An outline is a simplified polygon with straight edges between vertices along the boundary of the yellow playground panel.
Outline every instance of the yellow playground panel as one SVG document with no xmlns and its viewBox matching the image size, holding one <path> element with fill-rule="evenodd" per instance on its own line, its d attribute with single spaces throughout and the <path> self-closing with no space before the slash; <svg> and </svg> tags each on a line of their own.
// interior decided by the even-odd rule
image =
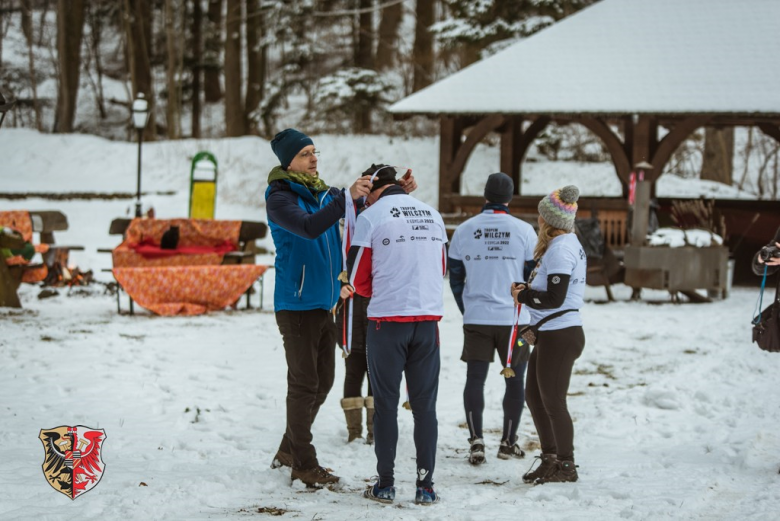
<svg viewBox="0 0 780 521">
<path fill-rule="evenodd" d="M 191 170 L 191 182 L 189 212 L 189 217 L 195 219 L 215 219 L 215 214 L 217 179 L 217 161 L 213 154 L 204 151 L 195 155 L 192 161 Z"/>
</svg>

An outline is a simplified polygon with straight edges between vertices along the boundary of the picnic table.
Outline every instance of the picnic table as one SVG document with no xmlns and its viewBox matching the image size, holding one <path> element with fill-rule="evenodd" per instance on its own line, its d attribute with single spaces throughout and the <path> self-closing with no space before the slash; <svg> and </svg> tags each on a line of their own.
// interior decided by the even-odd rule
<svg viewBox="0 0 780 521">
<path fill-rule="evenodd" d="M 60 211 L 37 211 L 16 210 L 12 211 L 0 211 L 0 228 L 10 228 L 15 235 L 3 234 L 0 238 L 0 248 L 16 250 L 20 250 L 29 245 L 42 256 L 43 262 L 36 265 L 22 255 L 15 255 L 0 261 L 0 307 L 22 307 L 16 291 L 22 282 L 31 283 L 41 282 L 47 279 L 50 270 L 56 266 L 67 267 L 70 251 L 84 250 L 84 246 L 60 245 L 55 243 L 54 232 L 68 230 L 67 217 Z M 34 236 L 35 232 L 39 234 L 37 243 Z"/>
<path fill-rule="evenodd" d="M 255 281 L 261 280 L 261 308 L 263 275 L 269 266 L 255 264 L 254 241 L 267 233 L 267 225 L 259 222 L 200 219 L 159 219 L 137 218 L 133 219 L 115 219 L 111 224 L 109 234 L 123 234 L 124 241 L 112 251 L 113 267 L 111 271 L 119 286 L 130 298 L 130 314 L 134 313 L 133 302 L 159 315 L 195 315 L 237 304 L 241 296 L 246 293 L 249 308 L 249 292 Z M 163 247 L 163 236 L 175 227 L 178 237 L 175 247 Z M 118 295 L 118 313 L 121 308 Z"/>
</svg>

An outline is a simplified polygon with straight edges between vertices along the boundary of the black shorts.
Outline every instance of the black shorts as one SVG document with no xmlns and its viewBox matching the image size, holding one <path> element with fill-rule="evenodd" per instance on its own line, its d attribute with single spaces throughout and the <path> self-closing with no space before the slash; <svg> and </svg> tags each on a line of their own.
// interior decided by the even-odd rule
<svg viewBox="0 0 780 521">
<path fill-rule="evenodd" d="M 511 326 L 480 325 L 464 324 L 463 328 L 464 334 L 464 343 L 461 360 L 465 362 L 474 361 L 493 362 L 495 353 L 497 350 L 502 366 L 506 365 L 507 350 L 512 330 Z M 515 344 L 512 357 L 512 366 L 514 367 L 519 363 L 528 361 L 530 354 L 530 346 L 523 341 L 522 345 Z M 518 330 L 524 327 L 520 326 Z"/>
</svg>

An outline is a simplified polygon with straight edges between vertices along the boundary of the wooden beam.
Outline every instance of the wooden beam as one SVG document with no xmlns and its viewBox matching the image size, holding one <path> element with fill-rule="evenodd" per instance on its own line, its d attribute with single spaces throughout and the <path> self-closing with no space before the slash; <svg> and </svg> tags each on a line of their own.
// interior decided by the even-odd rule
<svg viewBox="0 0 780 521">
<path fill-rule="evenodd" d="M 697 129 L 707 124 L 711 118 L 706 116 L 695 116 L 683 120 L 673 127 L 664 137 L 660 142 L 652 158 L 649 162 L 653 165 L 653 178 L 651 181 L 655 182 L 663 172 L 665 166 L 672 155 L 681 143 Z"/>
<path fill-rule="evenodd" d="M 453 211 L 448 195 L 452 193 L 451 181 L 449 183 L 449 173 L 452 168 L 452 164 L 461 143 L 462 127 L 457 117 L 442 117 L 440 121 L 439 194 L 439 212 L 449 212 Z M 460 192 L 456 187 L 455 193 Z"/>
<path fill-rule="evenodd" d="M 771 137 L 780 143 L 780 126 L 773 124 L 765 123 L 761 123 L 757 125 L 760 130 L 765 134 L 770 137 Z"/>
<path fill-rule="evenodd" d="M 584 118 L 573 121 L 584 126 L 598 136 L 607 148 L 610 154 L 618 176 L 622 184 L 627 185 L 631 169 L 631 164 L 623 143 L 620 139 L 605 122 L 597 118 Z"/>
<path fill-rule="evenodd" d="M 508 116 L 501 130 L 500 155 L 500 170 L 510 176 L 514 182 L 514 193 L 518 195 L 522 180 L 521 175 L 521 164 L 522 158 L 519 154 L 522 135 L 522 130 L 523 118 L 516 116 Z"/>
<path fill-rule="evenodd" d="M 445 185 L 449 187 L 450 193 L 460 193 L 460 182 L 463 171 L 468 160 L 475 147 L 491 132 L 496 130 L 502 126 L 505 122 L 504 116 L 498 115 L 494 115 L 483 118 L 476 126 L 471 129 L 466 140 L 460 143 L 451 162 L 443 180 Z"/>
</svg>

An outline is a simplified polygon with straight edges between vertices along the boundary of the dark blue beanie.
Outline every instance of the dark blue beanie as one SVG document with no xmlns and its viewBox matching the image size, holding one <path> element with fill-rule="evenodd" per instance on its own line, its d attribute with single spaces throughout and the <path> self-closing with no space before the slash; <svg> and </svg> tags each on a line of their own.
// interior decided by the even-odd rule
<svg viewBox="0 0 780 521">
<path fill-rule="evenodd" d="M 313 145 L 312 139 L 303 133 L 295 129 L 289 128 L 278 133 L 271 142 L 271 149 L 278 158 L 283 169 L 287 169 L 294 158 L 303 148 L 309 145 Z"/>
</svg>

